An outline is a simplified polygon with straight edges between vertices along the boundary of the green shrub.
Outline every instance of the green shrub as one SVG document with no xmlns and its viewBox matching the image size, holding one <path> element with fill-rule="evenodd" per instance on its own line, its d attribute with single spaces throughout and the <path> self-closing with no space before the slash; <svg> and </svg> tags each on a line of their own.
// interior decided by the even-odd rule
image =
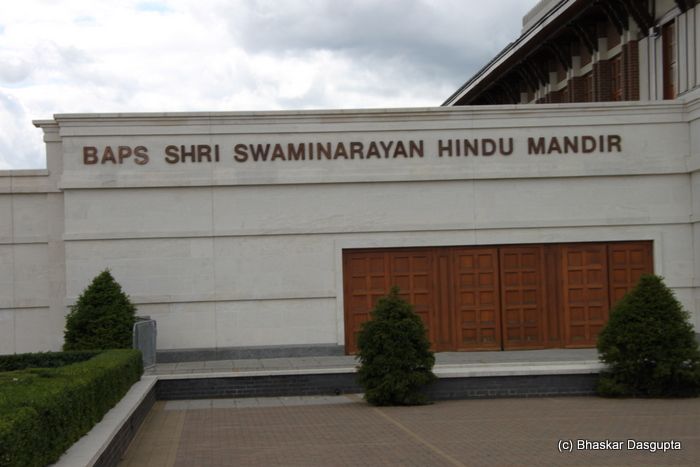
<svg viewBox="0 0 700 467">
<path fill-rule="evenodd" d="M 66 324 L 64 350 L 83 350 L 125 348 L 132 348 L 132 335 L 136 309 L 109 271 L 105 270 L 96 277 L 80 296 L 67 317 Z"/>
<path fill-rule="evenodd" d="M 393 287 L 389 295 L 381 298 L 372 313 L 371 319 L 363 324 L 358 337 L 358 355 L 361 365 L 358 371 L 358 380 L 365 390 L 365 400 L 374 405 L 414 405 L 426 403 L 426 398 L 421 390 L 436 378 L 432 370 L 435 361 L 425 327 L 421 319 L 413 310 L 411 305 L 399 297 L 398 287 Z"/>
<path fill-rule="evenodd" d="M 86 433 L 124 396 L 133 383 L 139 380 L 143 370 L 140 352 L 136 350 L 110 350 L 98 354 L 89 360 L 56 368 L 30 369 L 0 373 L 0 466 L 42 466 L 55 462 L 65 450 Z"/>
<path fill-rule="evenodd" d="M 0 355 L 0 372 L 19 370 L 27 368 L 54 368 L 87 360 L 95 356 L 99 351 L 72 351 L 70 352 L 46 352 L 4 355 Z"/>
<path fill-rule="evenodd" d="M 641 278 L 637 286 L 616 305 L 611 314 L 609 322 L 600 334 L 597 345 L 601 360 L 609 366 L 601 375 L 598 386 L 599 394 L 609 396 L 644 396 L 648 397 L 691 396 L 700 394 L 700 352 L 688 315 L 659 276 L 647 275 Z"/>
</svg>

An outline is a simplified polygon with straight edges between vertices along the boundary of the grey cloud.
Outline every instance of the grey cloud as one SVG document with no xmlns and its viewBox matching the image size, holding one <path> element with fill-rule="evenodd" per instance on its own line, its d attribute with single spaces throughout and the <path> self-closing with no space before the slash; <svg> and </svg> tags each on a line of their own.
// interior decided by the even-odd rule
<svg viewBox="0 0 700 467">
<path fill-rule="evenodd" d="M 356 61 L 362 59 L 369 66 L 376 67 L 378 63 L 391 59 L 402 66 L 396 72 L 410 76 L 410 80 L 447 80 L 460 84 L 467 79 L 519 33 L 521 14 L 534 4 L 534 0 L 509 0 L 487 3 L 480 1 L 456 1 L 430 2 L 426 0 L 344 1 L 303 0 L 280 2 L 254 0 L 240 3 L 225 12 L 231 34 L 242 47 L 251 52 L 286 53 L 297 53 L 302 50 L 328 50 Z"/>
<path fill-rule="evenodd" d="M 78 66 L 91 63 L 91 59 L 85 52 L 72 46 L 64 47 L 54 43 L 48 43 L 34 49 L 29 56 L 20 58 L 11 56 L 4 57 L 0 55 L 0 83 L 9 84 L 15 84 L 32 79 L 35 73 L 50 74 L 62 74 L 69 75 Z"/>
<path fill-rule="evenodd" d="M 29 133 L 32 131 L 37 132 L 33 127 L 25 125 L 30 119 L 22 105 L 12 96 L 0 91 L 0 123 L 2 127 L 0 131 L 0 169 L 4 167 L 16 169 L 27 168 L 45 167 L 45 157 L 40 138 L 36 138 L 36 133 Z"/>
<path fill-rule="evenodd" d="M 32 72 L 32 67 L 27 60 L 11 57 L 0 57 L 0 83 L 7 84 L 15 84 L 23 81 L 29 78 Z"/>
</svg>

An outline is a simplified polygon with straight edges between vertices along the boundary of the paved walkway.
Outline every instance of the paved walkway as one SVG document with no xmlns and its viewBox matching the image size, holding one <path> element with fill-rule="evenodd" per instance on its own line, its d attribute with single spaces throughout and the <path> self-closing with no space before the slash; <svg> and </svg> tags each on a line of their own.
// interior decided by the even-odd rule
<svg viewBox="0 0 700 467">
<path fill-rule="evenodd" d="M 122 466 L 343 466 L 371 465 L 434 466 L 587 465 L 591 466 L 700 465 L 700 399 L 662 400 L 636 399 L 618 400 L 589 397 L 563 398 L 472 400 L 439 402 L 429 406 L 377 408 L 369 406 L 357 396 L 254 398 L 158 402 L 147 418 L 123 459 Z M 663 444 L 652 453 L 657 444 L 647 444 L 646 449 L 630 450 L 629 439 L 647 442 L 678 442 L 666 446 L 679 449 L 663 451 Z M 571 452 L 567 452 L 568 442 L 573 443 Z"/>
<path fill-rule="evenodd" d="M 168 375 L 178 375 L 229 372 L 235 373 L 257 371 L 275 371 L 292 370 L 354 368 L 357 362 L 354 356 L 329 356 L 327 357 L 306 357 L 282 358 L 226 360 L 203 361 L 159 364 L 154 368 L 147 371 L 147 374 Z M 596 349 L 548 349 L 546 350 L 475 352 L 448 352 L 436 353 L 436 369 L 462 366 L 492 364 L 496 365 L 503 364 L 574 363 L 597 362 L 598 358 Z"/>
</svg>

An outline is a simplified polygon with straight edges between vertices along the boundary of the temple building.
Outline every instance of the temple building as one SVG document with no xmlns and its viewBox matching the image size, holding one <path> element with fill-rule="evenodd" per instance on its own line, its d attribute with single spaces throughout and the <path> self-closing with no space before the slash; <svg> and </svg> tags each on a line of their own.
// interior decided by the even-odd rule
<svg viewBox="0 0 700 467">
<path fill-rule="evenodd" d="M 436 351 L 506 350 L 592 347 L 614 304 L 646 273 L 661 274 L 700 329 L 700 10 L 694 1 L 541 1 L 523 20 L 523 34 L 440 106 L 415 109 L 89 114 L 60 114 L 33 123 L 44 132 L 47 169 L 0 171 L 0 354 L 60 349 L 66 312 L 93 278 L 108 268 L 139 310 L 157 321 L 159 359 L 223 358 L 243 349 L 251 355 L 354 353 L 357 332 L 378 299 L 396 284 L 425 322 Z"/>
<path fill-rule="evenodd" d="M 523 19 L 522 34 L 443 103 L 447 106 L 541 103 L 562 103 L 665 100 L 681 96 L 699 86 L 698 65 L 700 58 L 697 35 L 700 30 L 695 0 L 541 0 Z"/>
</svg>

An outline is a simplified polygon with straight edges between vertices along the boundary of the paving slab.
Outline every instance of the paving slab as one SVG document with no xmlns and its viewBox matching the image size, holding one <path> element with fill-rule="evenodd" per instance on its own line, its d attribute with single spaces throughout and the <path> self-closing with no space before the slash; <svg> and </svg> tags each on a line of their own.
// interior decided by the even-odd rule
<svg viewBox="0 0 700 467">
<path fill-rule="evenodd" d="M 554 466 L 641 466 L 645 465 L 700 466 L 700 399 L 607 399 L 592 397 L 445 401 L 426 406 L 377 408 L 367 405 L 359 395 L 326 397 L 327 403 L 318 397 L 227 399 L 208 401 L 212 408 L 202 409 L 190 403 L 158 402 L 124 456 L 121 466 L 230 466 L 298 466 L 318 465 L 341 466 L 371 465 L 402 466 L 508 466 L 523 465 Z"/>
<path fill-rule="evenodd" d="M 204 369 L 207 362 L 201 361 L 197 362 L 183 362 L 177 363 L 175 369 L 178 370 L 185 370 Z"/>
<path fill-rule="evenodd" d="M 216 360 L 214 361 L 205 361 L 205 365 L 204 365 L 206 369 L 228 369 L 232 370 L 235 366 L 235 360 Z"/>
</svg>

